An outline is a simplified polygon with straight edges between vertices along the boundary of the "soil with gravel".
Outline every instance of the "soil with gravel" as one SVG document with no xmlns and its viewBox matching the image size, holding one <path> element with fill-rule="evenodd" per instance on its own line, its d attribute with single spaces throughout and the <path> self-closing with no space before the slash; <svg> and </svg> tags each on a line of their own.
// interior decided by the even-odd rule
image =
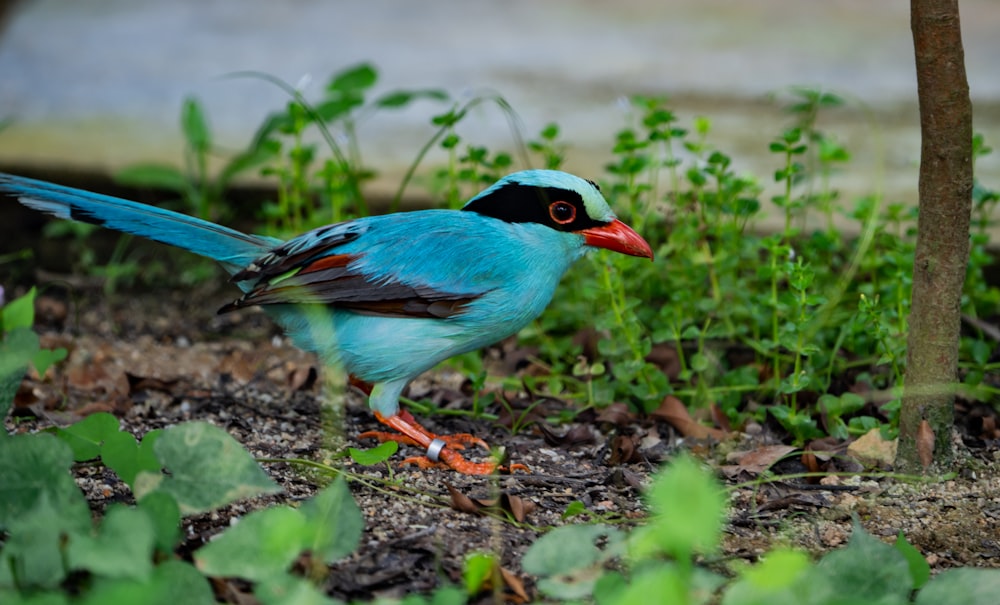
<svg viewBox="0 0 1000 605">
<path fill-rule="evenodd" d="M 530 423 L 513 431 L 503 405 L 486 408 L 499 421 L 449 412 L 468 408 L 472 396 L 469 382 L 453 370 L 439 369 L 414 382 L 407 396 L 432 403 L 442 411 L 419 417 L 431 431 L 468 432 L 505 447 L 511 462 L 525 464 L 531 471 L 480 477 L 398 464 L 402 457 L 421 453 L 403 445 L 390 465 L 362 466 L 345 457 L 337 461 L 351 476 L 351 488 L 367 524 L 357 551 L 331 567 L 325 590 L 339 599 L 396 597 L 460 581 L 464 558 L 476 551 L 496 552 L 512 578 L 523 583 L 528 599 L 538 599 L 533 579 L 522 572 L 519 559 L 541 532 L 564 523 L 603 519 L 627 525 L 643 522 L 643 489 L 658 466 L 681 448 L 693 451 L 732 486 L 732 508 L 723 544 L 723 560 L 737 558 L 753 561 L 775 545 L 794 545 L 818 554 L 845 545 L 856 517 L 868 532 L 889 541 L 901 532 L 923 553 L 935 571 L 957 566 L 1000 567 L 1000 478 L 997 442 L 977 437 L 969 427 L 993 411 L 965 410 L 959 416 L 956 433 L 961 469 L 952 480 L 920 484 L 861 474 L 749 484 L 775 459 L 771 473 L 798 473 L 808 469 L 802 457 L 767 448 L 780 444 L 780 434 L 766 426 L 751 426 L 721 443 L 681 436 L 673 425 L 657 417 L 632 415 L 620 406 L 602 412 L 584 411 L 572 423 L 555 426 L 546 423 L 568 404 L 556 400 L 534 399 L 525 392 L 497 393 Z M 50 288 L 38 300 L 37 327 L 46 345 L 67 347 L 70 356 L 43 379 L 26 378 L 6 430 L 20 432 L 67 424 L 96 411 L 112 411 L 134 435 L 188 420 L 204 420 L 226 429 L 257 457 L 269 459 L 303 458 L 329 462 L 337 441 L 321 413 L 324 394 L 315 358 L 294 348 L 257 309 L 219 315 L 214 312 L 233 295 L 208 286 L 178 291 L 104 295 L 86 283 Z M 285 490 L 277 496 L 243 501 L 214 512 L 185 519 L 180 555 L 186 557 L 242 515 L 269 504 L 307 499 L 331 477 L 288 463 L 264 462 L 263 467 Z M 129 490 L 111 471 L 85 464 L 74 471 L 95 512 L 114 502 L 131 502 Z M 355 437 L 366 430 L 381 430 L 359 393 L 349 392 L 342 416 L 345 445 L 368 448 L 374 442 Z M 504 358 L 518 356 L 513 342 L 488 351 L 497 368 L 520 372 Z M 467 498 L 499 501 L 508 511 L 485 515 L 471 509 Z M 220 582 L 215 586 L 221 599 L 237 603 L 244 585 Z M 588 512 L 566 521 L 561 515 L 572 501 L 582 501 Z M 839 470 L 860 470 L 848 457 Z"/>
</svg>

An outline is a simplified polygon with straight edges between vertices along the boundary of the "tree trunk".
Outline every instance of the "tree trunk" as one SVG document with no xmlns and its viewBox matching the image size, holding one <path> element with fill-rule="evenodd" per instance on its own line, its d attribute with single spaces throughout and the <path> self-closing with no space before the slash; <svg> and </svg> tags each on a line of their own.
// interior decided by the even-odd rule
<svg viewBox="0 0 1000 605">
<path fill-rule="evenodd" d="M 919 220 L 913 272 L 912 305 L 909 323 L 907 364 L 896 469 L 906 472 L 925 471 L 932 458 L 938 468 L 947 469 L 952 459 L 952 427 L 960 326 L 960 301 L 968 261 L 972 182 L 972 112 L 961 37 L 958 0 L 911 0 L 911 26 L 914 43 L 922 140 L 919 179 Z"/>
</svg>

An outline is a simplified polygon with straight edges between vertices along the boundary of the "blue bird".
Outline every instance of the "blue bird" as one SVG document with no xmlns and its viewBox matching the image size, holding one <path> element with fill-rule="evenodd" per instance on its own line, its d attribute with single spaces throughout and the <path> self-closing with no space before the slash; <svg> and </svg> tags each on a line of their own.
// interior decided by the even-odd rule
<svg viewBox="0 0 1000 605">
<path fill-rule="evenodd" d="M 321 227 L 287 241 L 243 233 L 201 219 L 131 201 L 12 175 L 0 174 L 0 191 L 17 197 L 26 206 L 61 218 L 86 222 L 175 246 L 220 262 L 244 294 L 218 312 L 259 305 L 283 328 L 297 346 L 316 353 L 324 364 L 340 364 L 366 393 L 378 420 L 401 434 L 371 433 L 363 435 L 415 444 L 428 454 L 412 460 L 424 467 L 440 462 L 462 473 L 485 474 L 495 471 L 496 462 L 471 463 L 456 451 L 471 443 L 486 444 L 468 435 L 435 436 L 398 405 L 401 392 L 411 380 L 447 358 L 480 348 L 516 333 L 546 308 L 563 274 L 590 249 L 603 248 L 629 255 L 652 258 L 650 244 L 617 218 L 594 183 L 558 170 L 527 170 L 506 176 L 467 202 L 461 210 L 424 210 L 367 217 Z"/>
</svg>

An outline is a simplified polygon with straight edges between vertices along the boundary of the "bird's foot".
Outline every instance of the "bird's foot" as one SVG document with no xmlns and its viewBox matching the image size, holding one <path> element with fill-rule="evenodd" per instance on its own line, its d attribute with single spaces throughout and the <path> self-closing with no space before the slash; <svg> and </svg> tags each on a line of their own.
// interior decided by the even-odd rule
<svg viewBox="0 0 1000 605">
<path fill-rule="evenodd" d="M 406 458 L 402 464 L 414 464 L 423 469 L 438 467 L 446 467 L 465 474 L 490 474 L 496 471 L 529 470 L 522 464 L 514 464 L 504 468 L 495 461 L 477 463 L 467 460 L 455 450 L 462 450 L 468 445 L 477 445 L 489 451 L 488 445 L 481 439 L 469 434 L 437 435 L 420 426 L 410 413 L 402 410 L 395 415 L 386 417 L 376 412 L 375 416 L 379 421 L 396 430 L 401 434 L 378 431 L 370 431 L 360 434 L 361 438 L 375 438 L 381 441 L 390 440 L 425 449 L 428 455 Z"/>
<path fill-rule="evenodd" d="M 464 433 L 459 434 L 441 435 L 429 434 L 432 443 L 435 439 L 442 441 L 445 447 L 455 450 L 464 450 L 467 445 L 477 445 L 488 451 L 490 449 L 486 442 L 470 434 Z M 406 445 L 421 447 L 421 444 L 414 439 L 406 435 L 386 432 L 382 431 L 367 431 L 358 435 L 359 439 L 374 438 L 381 442 L 392 441 Z"/>
<path fill-rule="evenodd" d="M 487 475 L 496 472 L 512 472 L 519 470 L 530 473 L 530 469 L 524 464 L 516 463 L 505 466 L 499 464 L 495 461 L 481 462 L 474 462 L 467 460 L 456 452 L 445 449 L 440 452 L 438 461 L 433 461 L 427 456 L 415 456 L 404 459 L 400 465 L 413 464 L 424 470 L 432 468 L 451 469 L 463 474 L 478 475 Z"/>
</svg>

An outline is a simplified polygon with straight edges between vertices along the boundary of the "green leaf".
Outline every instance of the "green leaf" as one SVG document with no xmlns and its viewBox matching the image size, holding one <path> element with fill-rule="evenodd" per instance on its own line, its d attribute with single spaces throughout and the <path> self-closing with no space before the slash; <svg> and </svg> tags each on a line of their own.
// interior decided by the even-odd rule
<svg viewBox="0 0 1000 605">
<path fill-rule="evenodd" d="M 638 557 L 641 553 L 659 551 L 680 559 L 688 558 L 695 552 L 709 552 L 719 545 L 727 500 L 723 489 L 709 472 L 701 468 L 693 458 L 685 455 L 676 458 L 655 477 L 648 493 L 649 502 L 655 516 L 652 524 L 634 534 Z"/>
<path fill-rule="evenodd" d="M 908 562 L 896 548 L 884 543 L 865 532 L 859 523 L 855 520 L 852 535 L 847 547 L 828 553 L 818 565 L 818 571 L 826 574 L 832 585 L 840 587 L 839 593 L 845 598 L 867 599 L 873 603 L 885 603 L 906 602 L 913 583 Z"/>
<path fill-rule="evenodd" d="M 63 563 L 62 547 L 67 535 L 76 532 L 89 531 L 89 510 L 85 520 L 66 516 L 63 506 L 54 506 L 50 494 L 44 491 L 31 508 L 18 518 L 16 524 L 9 527 L 9 534 L 0 553 L 0 567 L 9 570 L 11 580 L 15 577 L 19 588 L 55 588 L 66 576 L 67 570 Z M 86 505 L 81 493 L 80 500 Z"/>
<path fill-rule="evenodd" d="M 329 564 L 354 551 L 359 543 L 364 526 L 362 514 L 351 494 L 346 482 L 342 477 L 338 478 L 312 498 L 302 503 L 300 510 L 308 521 L 307 548 Z"/>
<path fill-rule="evenodd" d="M 349 455 L 356 463 L 369 466 L 383 463 L 398 451 L 398 443 L 394 441 L 386 441 L 372 448 L 364 450 L 351 447 L 348 450 Z"/>
<path fill-rule="evenodd" d="M 160 471 L 160 464 L 153 453 L 151 444 L 155 439 L 154 432 L 147 434 L 142 443 L 147 446 L 142 448 L 133 435 L 124 431 L 118 431 L 105 437 L 100 452 L 102 462 L 116 473 L 121 479 L 132 487 L 138 472 L 146 471 L 154 473 Z"/>
<path fill-rule="evenodd" d="M 38 336 L 30 328 L 18 327 L 7 333 L 0 342 L 0 375 L 5 376 L 17 374 L 18 385 L 26 370 L 28 365 L 39 350 Z"/>
<path fill-rule="evenodd" d="M 383 95 L 374 101 L 375 107 L 390 108 L 399 108 L 405 106 L 413 101 L 421 98 L 439 101 L 446 101 L 450 98 L 445 91 L 438 89 L 419 90 L 407 91 L 403 90 L 390 92 Z"/>
<path fill-rule="evenodd" d="M 197 568 L 207 575 L 238 577 L 253 581 L 260 581 L 283 575 L 305 548 L 305 530 L 307 526 L 306 518 L 300 511 L 283 506 L 276 506 L 248 514 L 208 544 L 194 553 L 194 558 Z"/>
<path fill-rule="evenodd" d="M 180 535 L 180 527 L 181 516 L 179 506 L 172 496 L 162 492 L 154 492 L 147 495 L 138 502 L 138 508 L 146 512 L 153 525 L 156 549 L 164 553 L 171 553 Z"/>
<path fill-rule="evenodd" d="M 17 328 L 32 328 L 34 319 L 34 302 L 37 292 L 36 288 L 32 287 L 26 294 L 11 301 L 0 307 L 0 327 L 2 327 L 2 333 L 6 334 Z"/>
<path fill-rule="evenodd" d="M 538 586 L 545 594 L 558 599 L 579 599 L 590 595 L 603 572 L 602 563 L 622 554 L 625 535 L 617 529 L 599 525 L 570 525 L 557 528 L 536 540 L 525 554 L 522 563 L 523 570 L 527 573 L 539 576 Z M 605 539 L 604 550 L 598 548 L 597 541 Z"/>
<path fill-rule="evenodd" d="M 118 419 L 106 412 L 99 412 L 91 415 L 65 428 L 57 428 L 55 432 L 56 436 L 70 446 L 75 460 L 79 462 L 95 459 L 100 455 L 102 445 L 109 436 L 120 433 Z"/>
<path fill-rule="evenodd" d="M 153 448 L 156 457 L 168 474 L 141 472 L 136 476 L 133 490 L 138 500 L 155 489 L 173 495 L 184 515 L 208 511 L 242 498 L 277 492 L 281 489 L 274 483 L 240 444 L 223 430 L 204 422 L 190 422 L 166 428 L 155 441 Z"/>
<path fill-rule="evenodd" d="M 115 182 L 123 185 L 140 188 L 148 188 L 163 189 L 180 193 L 185 191 L 188 186 L 187 180 L 182 172 L 175 167 L 159 164 L 135 164 L 119 170 L 114 176 Z"/>
<path fill-rule="evenodd" d="M 578 500 L 574 500 L 568 504 L 565 510 L 561 515 L 561 519 L 566 519 L 586 512 L 586 507 L 584 503 Z"/>
<path fill-rule="evenodd" d="M 179 605 L 214 605 L 216 601 L 207 579 L 189 564 L 178 560 L 168 560 L 156 566 L 150 578 L 145 581 L 101 578 L 97 578 L 88 594 L 82 599 L 74 603 L 81 605 Z"/>
<path fill-rule="evenodd" d="M 484 585 L 492 576 L 497 564 L 495 556 L 488 553 L 473 553 L 466 557 L 463 572 L 463 577 L 466 593 L 471 596 L 477 594 L 482 591 Z"/>
<path fill-rule="evenodd" d="M 145 511 L 120 505 L 114 505 L 108 509 L 100 525 L 96 536 L 82 534 L 70 537 L 66 557 L 70 569 L 86 570 L 96 575 L 112 578 L 148 579 L 152 572 L 152 557 L 155 537 L 153 523 Z"/>
<path fill-rule="evenodd" d="M 930 578 L 930 567 L 923 555 L 912 545 L 908 542 L 900 530 L 897 536 L 894 546 L 903 556 L 907 561 L 913 582 L 912 588 L 918 590 L 924 586 Z"/>
<path fill-rule="evenodd" d="M 341 71 L 336 74 L 327 85 L 327 90 L 333 92 L 345 93 L 356 92 L 369 88 L 374 85 L 377 80 L 377 72 L 369 63 L 363 63 Z"/>
<path fill-rule="evenodd" d="M 0 440 L 0 530 L 14 527 L 22 516 L 34 510 L 44 498 L 57 514 L 59 519 L 65 526 L 87 531 L 90 527 L 90 512 L 86 500 L 68 471 L 73 461 L 72 452 L 66 444 L 47 433 L 15 435 L 7 439 Z"/>
<path fill-rule="evenodd" d="M 44 376 L 48 368 L 67 357 L 68 352 L 65 348 L 48 349 L 40 348 L 33 356 L 31 362 L 39 376 Z"/>
<path fill-rule="evenodd" d="M 1000 594 L 1000 570 L 988 569 L 959 568 L 945 571 L 931 580 L 918 594 L 914 605 L 995 605 Z"/>
<path fill-rule="evenodd" d="M 207 121 L 200 104 L 195 97 L 187 97 L 183 103 L 181 115 L 181 128 L 188 145 L 197 152 L 206 153 L 211 148 L 211 135 Z"/>
<path fill-rule="evenodd" d="M 326 596 L 314 584 L 303 578 L 286 574 L 261 581 L 254 589 L 254 596 L 258 598 L 262 605 L 335 605 L 340 602 Z"/>
</svg>

